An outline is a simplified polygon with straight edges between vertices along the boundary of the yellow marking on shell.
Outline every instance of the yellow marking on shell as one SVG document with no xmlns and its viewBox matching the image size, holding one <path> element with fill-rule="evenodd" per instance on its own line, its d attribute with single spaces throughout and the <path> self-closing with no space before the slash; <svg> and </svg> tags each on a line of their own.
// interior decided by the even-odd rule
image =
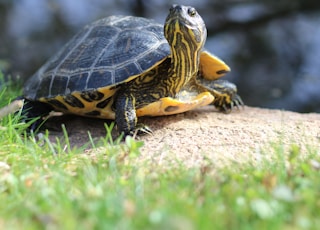
<svg viewBox="0 0 320 230">
<path fill-rule="evenodd" d="M 222 60 L 206 51 L 203 51 L 200 56 L 200 69 L 202 74 L 205 79 L 210 80 L 215 80 L 225 75 L 225 73 L 230 71 L 230 67 L 224 62 Z M 218 73 L 220 72 L 221 74 Z"/>
<path fill-rule="evenodd" d="M 136 113 L 138 117 L 143 116 L 159 116 L 175 114 L 181 113 L 192 110 L 199 107 L 207 105 L 213 102 L 214 98 L 214 96 L 208 92 L 204 92 L 200 94 L 189 100 L 184 101 L 182 100 L 176 99 L 169 97 L 162 98 L 158 101 L 149 104 L 144 107 L 137 110 Z"/>
<path fill-rule="evenodd" d="M 81 92 L 73 92 L 71 95 L 77 98 L 84 106 L 84 108 L 74 107 L 66 103 L 64 99 L 64 96 L 60 95 L 57 96 L 53 98 L 63 104 L 67 109 L 68 110 L 65 110 L 56 106 L 52 105 L 55 109 L 56 111 L 60 111 L 67 114 L 74 114 L 82 116 L 99 118 L 106 119 L 115 119 L 115 114 L 111 107 L 113 103 L 113 95 L 115 94 L 116 90 L 117 89 L 103 88 L 99 88 L 98 91 L 104 94 L 104 97 L 100 100 L 89 102 L 85 100 L 80 96 Z M 106 107 L 102 108 L 97 107 L 97 105 L 110 97 L 112 97 Z M 96 116 L 92 116 L 85 114 L 90 112 L 92 111 L 99 111 L 100 115 Z M 44 98 L 40 98 L 39 101 L 46 102 L 48 102 L 48 99 Z"/>
</svg>

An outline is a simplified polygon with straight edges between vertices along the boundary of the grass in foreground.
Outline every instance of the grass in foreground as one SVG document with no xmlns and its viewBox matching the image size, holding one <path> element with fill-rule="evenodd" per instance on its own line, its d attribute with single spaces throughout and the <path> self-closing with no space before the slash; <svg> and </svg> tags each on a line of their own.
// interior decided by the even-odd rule
<svg viewBox="0 0 320 230">
<path fill-rule="evenodd" d="M 68 143 L 51 143 L 46 135 L 39 141 L 35 138 L 21 136 L 25 125 L 18 122 L 17 117 L 9 115 L 0 121 L 0 229 L 154 229 L 316 229 L 320 223 L 319 215 L 320 205 L 320 158 L 318 149 L 310 149 L 310 153 L 304 160 L 300 156 L 300 148 L 292 143 L 289 152 L 285 152 L 281 142 L 274 144 L 268 151 L 276 153 L 274 159 L 261 161 L 258 165 L 235 165 L 217 170 L 212 162 L 208 161 L 197 168 L 186 169 L 182 166 L 164 168 L 156 163 L 142 162 L 138 159 L 141 143 L 129 138 L 123 143 L 112 142 L 108 136 L 103 141 L 105 149 L 101 154 L 85 154 L 82 149 L 71 149 Z M 2 94 L 1 103 L 9 100 Z M 284 161 L 284 155 L 288 155 L 288 161 Z"/>
</svg>

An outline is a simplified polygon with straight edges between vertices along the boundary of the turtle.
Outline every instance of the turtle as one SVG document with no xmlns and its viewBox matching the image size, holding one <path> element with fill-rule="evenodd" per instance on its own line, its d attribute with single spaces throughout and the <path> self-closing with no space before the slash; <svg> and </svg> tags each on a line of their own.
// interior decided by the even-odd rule
<svg viewBox="0 0 320 230">
<path fill-rule="evenodd" d="M 27 119 L 32 119 L 36 117 L 45 117 L 52 110 L 84 116 L 115 120 L 119 133 L 127 136 L 151 131 L 148 127 L 137 123 L 138 117 L 145 116 L 158 116 L 182 113 L 206 105 L 213 105 L 222 111 L 228 113 L 235 107 L 239 107 L 243 105 L 241 98 L 237 93 L 236 85 L 220 78 L 230 71 L 229 66 L 223 61 L 204 48 L 207 34 L 205 23 L 194 7 L 180 5 L 172 5 L 163 26 L 151 19 L 132 16 L 110 16 L 94 22 L 86 26 L 78 33 L 55 55 L 51 58 L 30 78 L 25 83 L 23 93 L 24 104 L 22 112 Z M 34 130 L 40 123 L 35 123 L 31 126 Z"/>
</svg>

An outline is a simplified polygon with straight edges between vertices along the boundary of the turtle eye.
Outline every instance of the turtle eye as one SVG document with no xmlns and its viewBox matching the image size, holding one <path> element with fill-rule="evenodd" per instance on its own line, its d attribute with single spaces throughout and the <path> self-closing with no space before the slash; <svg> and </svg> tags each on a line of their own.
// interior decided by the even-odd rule
<svg viewBox="0 0 320 230">
<path fill-rule="evenodd" d="M 198 12 L 194 9 L 196 8 L 189 8 L 188 11 L 189 16 L 194 17 L 197 13 Z"/>
</svg>

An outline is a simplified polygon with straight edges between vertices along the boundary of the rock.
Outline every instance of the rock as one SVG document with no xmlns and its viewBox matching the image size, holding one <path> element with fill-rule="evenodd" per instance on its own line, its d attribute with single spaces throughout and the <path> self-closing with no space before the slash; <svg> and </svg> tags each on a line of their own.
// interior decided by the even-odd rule
<svg viewBox="0 0 320 230">
<path fill-rule="evenodd" d="M 320 114 L 311 113 L 307 114 L 286 111 L 247 107 L 243 110 L 235 110 L 229 114 L 220 113 L 209 107 L 205 107 L 196 111 L 191 111 L 184 114 L 169 117 L 149 118 L 145 123 L 149 124 L 155 131 L 154 135 L 143 137 L 145 145 L 142 149 L 143 156 L 147 158 L 156 158 L 163 161 L 164 158 L 176 159 L 189 166 L 198 164 L 206 159 L 218 164 L 234 161 L 239 163 L 257 161 L 263 157 L 271 158 L 277 147 L 290 148 L 293 144 L 299 146 L 302 154 L 308 154 L 309 149 L 320 151 Z M 273 148 L 273 142 L 278 146 Z"/>
<path fill-rule="evenodd" d="M 246 162 L 257 162 L 261 159 L 274 157 L 276 148 L 281 148 L 277 152 L 281 154 L 287 154 L 292 145 L 297 146 L 300 150 L 301 154 L 311 154 L 311 151 L 320 151 L 320 114 L 315 113 L 305 114 L 287 111 L 265 109 L 253 107 L 248 107 L 238 110 L 236 109 L 229 114 L 225 114 L 217 111 L 212 107 L 207 106 L 196 110 L 187 112 L 183 114 L 161 117 L 144 117 L 139 121 L 149 126 L 154 132 L 152 135 L 146 135 L 139 138 L 145 143 L 141 150 L 141 159 L 155 162 L 158 164 L 168 164 L 176 162 L 180 162 L 189 167 L 198 165 L 206 161 L 210 161 L 218 165 L 224 165 L 229 162 L 245 163 Z M 69 136 L 70 142 L 72 146 L 82 146 L 84 143 L 89 142 L 88 131 L 90 132 L 93 138 L 101 138 L 105 137 L 104 121 L 102 120 L 77 117 L 60 117 L 61 122 L 65 123 Z M 50 139 L 55 140 L 56 136 L 63 136 L 61 132 L 56 132 L 51 134 Z"/>
</svg>

